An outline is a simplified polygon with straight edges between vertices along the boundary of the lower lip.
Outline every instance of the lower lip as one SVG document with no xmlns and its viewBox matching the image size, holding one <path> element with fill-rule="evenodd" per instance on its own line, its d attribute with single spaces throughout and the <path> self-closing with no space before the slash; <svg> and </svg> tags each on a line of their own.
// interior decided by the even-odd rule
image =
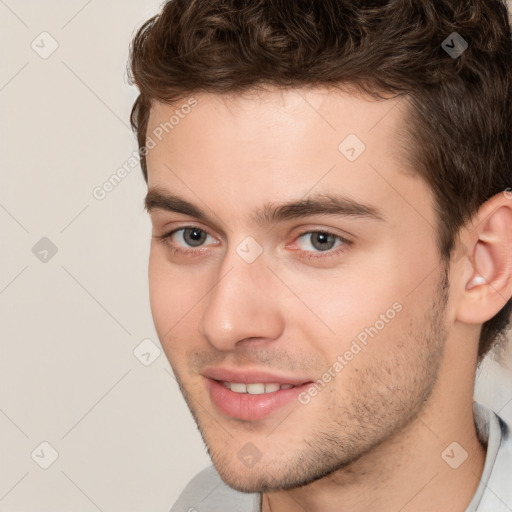
<svg viewBox="0 0 512 512">
<path fill-rule="evenodd" d="M 233 418 L 249 421 L 255 421 L 265 418 L 278 409 L 283 407 L 294 400 L 298 403 L 298 395 L 311 386 L 311 382 L 293 388 L 262 394 L 254 395 L 247 393 L 236 393 L 225 387 L 221 382 L 208 378 L 207 381 L 207 386 L 211 400 L 215 406 L 220 412 Z"/>
</svg>

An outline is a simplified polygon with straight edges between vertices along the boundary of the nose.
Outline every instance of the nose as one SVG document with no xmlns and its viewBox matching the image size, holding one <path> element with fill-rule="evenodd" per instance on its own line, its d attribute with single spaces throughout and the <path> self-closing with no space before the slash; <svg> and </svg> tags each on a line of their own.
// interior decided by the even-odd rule
<svg viewBox="0 0 512 512">
<path fill-rule="evenodd" d="M 284 319 L 280 311 L 277 290 L 279 282 L 266 266 L 263 255 L 250 264 L 245 261 L 232 249 L 230 254 L 226 255 L 219 269 L 215 283 L 203 303 L 203 309 L 199 325 L 199 332 L 214 346 L 219 350 L 226 351 L 233 350 L 237 343 L 250 338 L 267 339 L 278 339 L 284 328 Z"/>
</svg>

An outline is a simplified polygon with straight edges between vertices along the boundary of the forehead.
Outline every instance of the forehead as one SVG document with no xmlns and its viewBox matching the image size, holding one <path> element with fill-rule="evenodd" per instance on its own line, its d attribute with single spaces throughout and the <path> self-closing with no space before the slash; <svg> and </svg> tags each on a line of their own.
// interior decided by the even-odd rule
<svg viewBox="0 0 512 512">
<path fill-rule="evenodd" d="M 184 98 L 171 105 L 156 101 L 151 108 L 147 130 L 147 138 L 154 147 L 147 156 L 148 164 L 154 171 L 157 165 L 150 165 L 162 157 L 162 153 L 167 153 L 167 160 L 176 164 L 186 159 L 199 161 L 202 156 L 210 157 L 213 152 L 219 158 L 229 155 L 229 162 L 244 164 L 244 160 L 256 164 L 258 160 L 263 164 L 273 162 L 277 165 L 285 161 L 290 163 L 307 155 L 311 157 L 316 152 L 317 160 L 322 160 L 320 153 L 333 164 L 341 157 L 345 157 L 347 167 L 357 168 L 355 160 L 368 151 L 383 157 L 392 157 L 397 160 L 404 156 L 401 133 L 407 133 L 406 118 L 407 101 L 405 97 L 392 98 L 381 100 L 355 95 L 353 91 L 320 87 L 305 89 L 282 89 L 250 90 L 243 93 L 217 94 L 203 93 Z M 401 161 L 401 167 L 407 167 Z"/>
<path fill-rule="evenodd" d="M 344 89 L 328 87 L 292 88 L 283 88 L 269 87 L 263 90 L 252 89 L 241 93 L 225 93 L 221 94 L 205 93 L 195 94 L 169 104 L 158 101 L 154 102 L 150 111 L 147 130 L 148 137 L 162 126 L 166 135 L 184 123 L 184 119 L 188 117 L 207 122 L 220 115 L 223 121 L 229 121 L 228 125 L 217 124 L 219 137 L 225 130 L 238 131 L 242 127 L 246 132 L 250 128 L 267 128 L 292 121 L 295 124 L 315 126 L 321 130 L 334 132 L 347 129 L 362 135 L 373 130 L 385 120 L 383 128 L 387 130 L 400 128 L 406 122 L 407 96 L 393 97 L 378 100 L 372 97 L 364 96 L 348 86 Z M 286 136 L 289 130 L 281 136 Z"/>
<path fill-rule="evenodd" d="M 404 198 L 430 206 L 429 194 L 424 183 L 409 168 L 406 153 L 409 149 L 403 135 L 407 133 L 407 101 L 405 97 L 378 100 L 344 91 L 323 88 L 252 91 L 242 94 L 222 94 L 201 93 L 187 97 L 171 105 L 158 102 L 151 109 L 147 133 L 152 149 L 147 153 L 148 185 L 176 191 L 190 200 L 202 199 L 216 204 L 216 208 L 235 207 L 242 213 L 244 207 L 253 209 L 267 201 L 284 201 L 306 196 L 310 192 L 318 193 L 336 191 L 363 202 L 373 201 L 378 206 L 392 201 L 404 203 Z M 411 204 L 401 204 L 405 213 L 411 209 Z"/>
</svg>

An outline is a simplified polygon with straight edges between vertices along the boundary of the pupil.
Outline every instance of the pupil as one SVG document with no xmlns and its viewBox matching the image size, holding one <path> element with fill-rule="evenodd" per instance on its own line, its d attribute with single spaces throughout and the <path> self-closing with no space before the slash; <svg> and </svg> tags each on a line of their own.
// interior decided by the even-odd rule
<svg viewBox="0 0 512 512">
<path fill-rule="evenodd" d="M 313 234 L 312 241 L 312 245 L 317 249 L 322 250 L 327 250 L 333 247 L 335 241 L 333 236 L 332 238 L 330 234 L 318 232 Z"/>
<path fill-rule="evenodd" d="M 197 246 L 201 245 L 204 241 L 206 237 L 206 233 L 199 229 L 189 229 L 184 232 L 184 237 L 187 243 L 192 246 Z"/>
</svg>

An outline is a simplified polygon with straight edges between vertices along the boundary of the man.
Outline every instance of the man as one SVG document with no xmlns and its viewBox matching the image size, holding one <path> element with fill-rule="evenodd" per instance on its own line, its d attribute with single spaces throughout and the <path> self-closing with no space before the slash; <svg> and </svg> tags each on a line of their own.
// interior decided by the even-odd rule
<svg viewBox="0 0 512 512">
<path fill-rule="evenodd" d="M 171 0 L 137 32 L 131 46 L 131 74 L 141 93 L 131 113 L 148 190 L 145 204 L 153 226 L 149 268 L 150 302 L 158 336 L 214 464 L 190 481 L 171 511 L 316 512 L 348 511 L 499 512 L 512 510 L 512 445 L 510 427 L 494 411 L 472 400 L 476 367 L 489 350 L 503 342 L 510 312 L 512 291 L 512 43 L 505 4 L 497 0 L 351 2 L 343 0 Z"/>
</svg>

